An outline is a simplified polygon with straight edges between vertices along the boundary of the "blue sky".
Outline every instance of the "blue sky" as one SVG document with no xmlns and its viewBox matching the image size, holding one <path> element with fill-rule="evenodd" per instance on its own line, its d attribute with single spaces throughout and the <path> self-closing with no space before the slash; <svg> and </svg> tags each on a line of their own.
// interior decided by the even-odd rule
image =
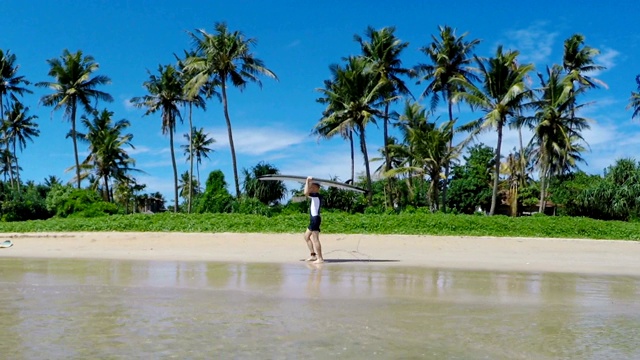
<svg viewBox="0 0 640 360">
<path fill-rule="evenodd" d="M 92 55 L 100 65 L 99 73 L 110 77 L 113 83 L 101 89 L 113 95 L 114 102 L 98 104 L 114 112 L 116 119 L 126 118 L 130 121 L 136 149 L 130 152 L 142 174 L 136 176 L 139 182 L 147 185 L 147 192 L 161 191 L 171 204 L 172 175 L 168 136 L 162 135 L 159 115 L 143 116 L 143 111 L 131 107 L 128 99 L 146 94 L 142 84 L 148 77 L 147 70 L 155 72 L 159 64 L 174 63 L 174 55 L 192 46 L 186 32 L 201 28 L 212 33 L 214 22 L 226 22 L 228 26 L 258 40 L 254 53 L 279 77 L 279 81 L 263 79 L 263 89 L 251 84 L 242 92 L 232 88 L 229 92 L 230 111 L 240 170 L 265 161 L 277 166 L 282 173 L 347 179 L 349 175 L 349 144 L 339 139 L 320 142 L 309 133 L 321 116 L 323 106 L 315 102 L 319 95 L 316 90 L 329 76 L 328 65 L 340 62 L 342 57 L 358 54 L 359 46 L 353 39 L 354 34 L 362 34 L 367 27 L 395 26 L 397 36 L 410 44 L 401 58 L 406 67 L 428 61 L 418 48 L 428 45 L 440 24 L 457 28 L 457 33 L 482 40 L 475 52 L 481 56 L 491 56 L 499 44 L 521 52 L 520 62 L 534 62 L 538 71 L 561 61 L 564 40 L 576 32 L 585 35 L 587 44 L 602 51 L 595 61 L 608 68 L 593 75 L 608 84 L 608 89 L 593 90 L 583 101 L 594 101 L 581 115 L 591 119 L 591 130 L 583 133 L 592 150 L 584 155 L 588 163 L 580 165 L 583 170 L 597 175 L 617 158 L 637 155 L 640 149 L 640 123 L 631 121 L 631 111 L 625 109 L 631 92 L 636 90 L 634 78 L 640 71 L 640 35 L 637 24 L 640 2 L 632 0 L 615 1 L 615 6 L 597 2 L 580 5 L 576 2 L 563 0 L 526 2 L 486 1 L 202 1 L 25 1 L 5 0 L 0 3 L 0 22 L 3 26 L 0 48 L 16 54 L 21 74 L 32 82 L 49 81 L 47 59 L 59 57 L 64 48 Z M 39 104 L 39 99 L 50 90 L 31 87 L 34 93 L 25 95 L 22 100 L 38 118 L 41 135 L 19 155 L 23 179 L 41 182 L 50 174 L 69 180 L 73 174 L 64 171 L 73 164 L 72 141 L 64 138 L 70 127 L 61 114 Z M 203 181 L 210 170 L 221 169 L 231 185 L 231 162 L 221 104 L 214 99 L 207 104 L 207 112 L 194 112 L 194 125 L 205 128 L 216 140 L 215 151 L 201 166 Z M 375 157 L 382 142 L 381 130 L 372 125 L 368 131 L 369 152 Z M 465 122 L 482 116 L 462 106 L 458 109 L 460 121 Z M 516 132 L 506 132 L 503 154 L 512 149 L 518 140 Z M 188 125 L 178 124 L 176 137 L 178 145 L 183 144 Z M 186 171 L 189 165 L 178 150 L 179 173 Z M 479 140 L 495 147 L 495 135 L 489 132 Z M 408 80 L 413 94 L 419 94 L 424 88 Z M 445 117 L 442 106 L 436 114 Z M 361 156 L 357 165 L 363 169 Z"/>
</svg>

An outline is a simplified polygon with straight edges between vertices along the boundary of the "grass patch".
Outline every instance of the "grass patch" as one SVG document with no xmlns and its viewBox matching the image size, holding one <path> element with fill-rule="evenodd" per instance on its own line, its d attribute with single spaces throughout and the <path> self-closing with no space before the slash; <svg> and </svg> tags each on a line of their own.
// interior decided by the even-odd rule
<svg viewBox="0 0 640 360">
<path fill-rule="evenodd" d="M 574 217 L 550 217 L 542 216 L 513 218 L 502 216 L 491 217 L 467 215 L 406 213 L 397 215 L 375 214 L 352 214 L 327 212 L 323 217 L 323 233 L 365 234 L 451 235 L 456 236 L 536 237 L 640 240 L 640 222 L 605 221 Z M 0 232 L 62 232 L 85 231 L 177 232 L 249 232 L 272 233 L 298 233 L 303 232 L 308 222 L 308 214 L 283 214 L 269 217 L 258 215 L 234 214 L 182 214 L 164 213 L 149 215 L 145 214 L 117 215 L 95 218 L 56 218 L 45 220 L 0 223 Z"/>
</svg>

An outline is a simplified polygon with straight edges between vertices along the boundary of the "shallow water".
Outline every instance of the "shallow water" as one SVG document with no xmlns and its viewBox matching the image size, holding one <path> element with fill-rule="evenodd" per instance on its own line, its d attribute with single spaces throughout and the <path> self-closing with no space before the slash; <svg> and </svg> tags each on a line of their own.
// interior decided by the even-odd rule
<svg viewBox="0 0 640 360">
<path fill-rule="evenodd" d="M 640 277 L 600 276 L 567 274 L 458 271 L 356 263 L 330 263 L 315 267 L 304 263 L 278 264 L 259 264 L 90 260 L 44 260 L 3 258 L 0 263 L 0 358 L 5 359 L 258 358 L 262 359 L 341 358 L 518 359 L 640 359 Z"/>
</svg>

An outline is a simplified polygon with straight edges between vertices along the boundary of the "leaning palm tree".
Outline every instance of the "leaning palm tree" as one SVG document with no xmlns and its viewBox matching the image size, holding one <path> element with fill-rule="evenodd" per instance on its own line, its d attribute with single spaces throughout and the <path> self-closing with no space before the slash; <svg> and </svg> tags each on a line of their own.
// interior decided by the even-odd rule
<svg viewBox="0 0 640 360">
<path fill-rule="evenodd" d="M 92 76 L 99 68 L 93 57 L 88 55 L 84 56 L 81 50 L 71 54 L 66 48 L 61 57 L 47 60 L 50 68 L 48 75 L 54 78 L 56 82 L 39 82 L 36 86 L 50 88 L 54 93 L 41 97 L 41 103 L 46 106 L 53 106 L 54 110 L 65 109 L 64 115 L 71 121 L 71 137 L 73 142 L 76 174 L 77 188 L 81 187 L 80 165 L 78 156 L 77 143 L 76 118 L 78 106 L 82 107 L 86 113 L 92 113 L 94 109 L 90 101 L 104 100 L 109 102 L 114 101 L 110 94 L 95 89 L 101 85 L 109 84 L 111 81 L 107 76 L 101 75 Z"/>
<path fill-rule="evenodd" d="M 640 75 L 639 75 L 637 76 L 636 77 L 636 81 L 638 92 L 631 92 L 631 95 L 628 106 L 629 109 L 633 109 L 632 119 L 639 117 L 640 117 Z"/>
<path fill-rule="evenodd" d="M 382 85 L 368 69 L 368 61 L 361 57 L 348 57 L 344 66 L 331 65 L 332 79 L 325 83 L 325 88 L 318 89 L 323 95 L 317 101 L 326 105 L 322 119 L 315 125 L 315 130 L 329 137 L 341 134 L 344 128 L 353 128 L 360 137 L 360 148 L 363 154 L 365 166 L 369 205 L 372 205 L 371 180 L 371 174 L 366 142 L 366 126 L 371 122 L 375 122 L 375 117 L 382 115 L 379 110 L 381 98 Z"/>
<path fill-rule="evenodd" d="M 97 188 L 101 180 L 103 183 L 103 198 L 107 201 L 112 201 L 111 193 L 109 187 L 109 183 L 112 178 L 119 181 L 126 177 L 127 172 L 133 170 L 131 166 L 135 165 L 135 160 L 129 156 L 124 147 L 135 148 L 131 143 L 133 134 L 122 134 L 130 125 L 129 121 L 124 119 L 113 122 L 113 113 L 105 109 L 99 113 L 95 113 L 92 120 L 85 116 L 81 118 L 84 126 L 88 129 L 86 134 L 81 137 L 89 143 L 89 154 L 81 165 L 88 170 L 83 176 L 94 175 L 96 180 L 91 186 Z"/>
<path fill-rule="evenodd" d="M 197 129 L 194 127 L 189 134 L 184 134 L 185 139 L 188 141 L 188 145 L 181 145 L 184 151 L 184 154 L 187 155 L 187 161 L 193 162 L 194 156 L 196 160 L 197 180 L 198 185 L 201 184 L 200 180 L 199 167 L 202 162 L 202 157 L 209 159 L 209 153 L 214 151 L 210 146 L 216 142 L 214 138 L 208 136 L 209 134 L 204 132 L 204 128 Z"/>
<path fill-rule="evenodd" d="M 381 96 L 384 104 L 384 111 L 382 115 L 383 123 L 383 140 L 385 156 L 385 171 L 390 170 L 390 161 L 388 144 L 389 138 L 388 132 L 389 118 L 389 106 L 394 100 L 398 99 L 398 95 L 410 95 L 410 92 L 401 76 L 407 76 L 411 74 L 411 70 L 407 68 L 402 67 L 402 62 L 400 56 L 403 50 L 408 47 L 409 43 L 402 41 L 395 36 L 395 27 L 386 27 L 376 31 L 373 27 L 368 27 L 365 32 L 366 40 L 356 34 L 354 38 L 361 46 L 362 55 L 370 62 L 370 69 L 377 77 L 382 86 Z M 393 202 L 392 196 L 390 179 L 389 177 L 388 188 L 388 194 L 387 205 L 391 206 Z"/>
<path fill-rule="evenodd" d="M 172 161 L 174 180 L 174 191 L 175 199 L 174 212 L 178 212 L 178 176 L 174 148 L 174 135 L 176 124 L 176 119 L 182 119 L 180 112 L 179 107 L 185 103 L 183 84 L 179 73 L 172 65 L 158 66 L 158 75 L 149 74 L 149 79 L 143 83 L 149 94 L 141 97 L 135 97 L 131 101 L 137 108 L 146 108 L 145 116 L 161 111 L 162 129 L 163 134 L 169 134 L 170 146 L 170 150 Z"/>
<path fill-rule="evenodd" d="M 465 79 L 469 83 L 478 79 L 471 66 L 472 60 L 472 51 L 481 41 L 477 39 L 466 41 L 467 32 L 457 37 L 454 29 L 448 26 L 439 26 L 439 37 L 433 36 L 430 44 L 420 49 L 429 59 L 430 63 L 416 65 L 415 70 L 421 82 L 427 82 L 427 85 L 421 96 L 431 95 L 431 111 L 434 111 L 441 99 L 447 101 L 448 117 L 449 121 L 454 123 L 452 97 L 455 92 L 462 90 L 460 86 L 453 85 L 451 81 L 454 77 Z M 443 192 L 443 208 L 446 212 L 446 197 L 448 185 L 449 169 L 448 164 L 445 168 Z M 453 147 L 452 142 L 448 147 Z"/>
<path fill-rule="evenodd" d="M 462 87 L 465 91 L 459 91 L 454 94 L 452 101 L 464 100 L 474 109 L 479 109 L 485 113 L 482 117 L 461 127 L 462 131 L 472 131 L 472 137 L 483 131 L 496 128 L 497 133 L 497 143 L 495 155 L 495 162 L 494 179 L 490 215 L 494 215 L 496 210 L 500 170 L 500 154 L 504 127 L 509 119 L 514 119 L 520 114 L 525 100 L 531 96 L 531 92 L 525 84 L 525 76 L 535 67 L 531 64 L 523 65 L 517 65 L 516 61 L 519 51 L 510 51 L 503 53 L 502 46 L 499 46 L 494 57 L 484 61 L 475 55 L 474 57 L 480 72 L 481 85 L 477 86 L 461 77 L 454 77 L 451 81 L 456 88 Z"/>
<path fill-rule="evenodd" d="M 4 106 L 9 102 L 10 98 L 16 101 L 16 97 L 15 94 L 21 95 L 24 93 L 32 93 L 32 91 L 24 87 L 22 87 L 30 84 L 23 76 L 18 76 L 19 65 L 15 64 L 16 60 L 16 55 L 11 53 L 9 49 L 5 52 L 0 48 L 0 121 L 4 119 Z"/>
<path fill-rule="evenodd" d="M 247 38 L 239 31 L 230 32 L 225 23 L 215 23 L 215 34 L 210 34 L 203 30 L 197 30 L 197 34 L 188 32 L 194 42 L 195 51 L 197 55 L 186 60 L 185 70 L 194 72 L 193 78 L 187 84 L 187 94 L 191 96 L 198 93 L 202 88 L 213 81 L 220 84 L 224 114 L 226 122 L 233 167 L 236 196 L 240 197 L 240 189 L 236 157 L 231 124 L 228 108 L 227 83 L 230 83 L 241 90 L 250 82 L 255 82 L 261 87 L 260 74 L 277 80 L 277 76 L 272 71 L 265 67 L 262 61 L 254 56 L 250 48 L 256 44 L 256 40 L 252 38 Z"/>
<path fill-rule="evenodd" d="M 6 119 L 3 124 L 3 127 L 6 137 L 7 144 L 11 143 L 13 148 L 12 151 L 17 170 L 21 169 L 20 168 L 18 163 L 17 150 L 18 147 L 21 151 L 26 147 L 26 140 L 33 141 L 32 137 L 36 137 L 39 136 L 38 124 L 33 121 L 39 117 L 32 115 L 28 115 L 29 107 L 24 107 L 19 101 L 14 101 L 12 105 L 8 110 Z M 16 178 L 17 188 L 20 192 L 20 180 L 19 171 L 16 171 Z"/>
</svg>

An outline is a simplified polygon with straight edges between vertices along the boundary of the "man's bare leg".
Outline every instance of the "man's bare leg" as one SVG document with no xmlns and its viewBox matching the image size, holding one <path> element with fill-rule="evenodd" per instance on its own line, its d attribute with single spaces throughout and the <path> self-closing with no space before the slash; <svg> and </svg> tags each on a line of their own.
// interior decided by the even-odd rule
<svg viewBox="0 0 640 360">
<path fill-rule="evenodd" d="M 311 239 L 314 247 L 317 259 L 312 263 L 316 264 L 323 263 L 324 261 L 322 254 L 321 244 L 320 243 L 319 236 L 319 232 L 317 231 L 313 231 L 311 235 Z"/>
<path fill-rule="evenodd" d="M 316 252 L 314 252 L 314 247 L 311 239 L 312 235 L 312 231 L 311 231 L 307 229 L 305 232 L 304 236 L 305 242 L 306 242 L 310 252 L 311 256 L 304 261 L 317 261 Z"/>
</svg>

